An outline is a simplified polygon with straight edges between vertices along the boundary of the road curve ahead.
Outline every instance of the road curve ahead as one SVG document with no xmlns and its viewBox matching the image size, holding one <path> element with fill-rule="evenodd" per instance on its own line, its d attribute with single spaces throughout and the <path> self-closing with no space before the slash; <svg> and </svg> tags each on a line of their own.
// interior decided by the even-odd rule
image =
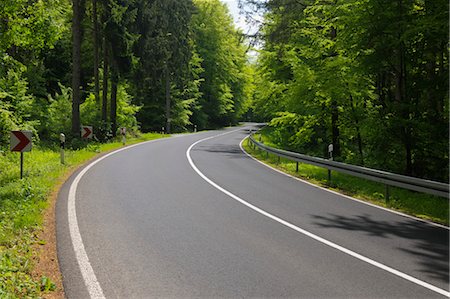
<svg viewBox="0 0 450 299">
<path fill-rule="evenodd" d="M 291 298 L 439 298 L 449 296 L 449 233 L 447 229 L 383 210 L 327 191 L 276 172 L 247 156 L 238 145 L 253 125 L 179 136 L 137 145 L 103 157 L 74 174 L 61 190 L 57 206 L 57 229 L 58 253 L 67 298 L 160 298 L 250 298 L 254 297 Z"/>
</svg>

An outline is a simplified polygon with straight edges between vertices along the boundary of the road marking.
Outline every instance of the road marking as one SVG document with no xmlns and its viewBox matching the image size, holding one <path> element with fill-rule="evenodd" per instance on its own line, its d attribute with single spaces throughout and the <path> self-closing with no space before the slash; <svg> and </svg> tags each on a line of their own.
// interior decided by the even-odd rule
<svg viewBox="0 0 450 299">
<path fill-rule="evenodd" d="M 79 183 L 84 174 L 95 165 L 101 161 L 112 155 L 131 148 L 149 143 L 169 139 L 164 138 L 148 141 L 132 145 L 116 150 L 101 157 L 86 166 L 74 179 L 70 187 L 68 197 L 68 222 L 71 239 L 77 261 L 86 287 L 91 298 L 100 299 L 105 298 L 103 291 L 91 265 L 83 243 L 83 241 L 79 229 L 76 213 L 76 191 Z"/>
<path fill-rule="evenodd" d="M 251 204 L 215 183 L 200 171 L 196 166 L 192 159 L 190 153 L 193 147 L 200 143 L 210 139 L 235 132 L 236 130 L 224 133 L 199 140 L 193 143 L 186 151 L 186 156 L 190 165 L 198 175 L 211 185 L 228 196 L 251 209 L 283 225 L 309 237 L 317 241 L 340 251 L 360 260 L 411 282 L 450 298 L 450 292 L 442 289 L 395 269 L 357 253 L 337 244 L 332 242 L 294 225 Z"/>
<path fill-rule="evenodd" d="M 448 230 L 450 230 L 450 227 L 440 224 L 429 221 L 400 212 L 361 200 L 338 192 L 312 183 L 284 172 L 269 165 L 264 162 L 257 159 L 245 151 L 242 145 L 245 140 L 248 136 L 242 140 L 239 145 L 241 150 L 249 157 L 255 161 L 273 170 L 274 171 L 284 175 L 301 182 L 317 188 L 346 198 L 360 203 L 398 215 L 418 221 L 430 225 Z"/>
<path fill-rule="evenodd" d="M 165 140 L 170 140 L 167 138 L 152 140 L 132 145 L 116 150 L 101 157 L 89 164 L 82 170 L 78 174 L 73 181 L 70 186 L 68 197 L 68 221 L 70 236 L 78 265 L 90 297 L 97 299 L 101 299 L 105 298 L 103 291 L 88 258 L 81 235 L 78 224 L 76 212 L 76 191 L 79 183 L 84 174 L 95 165 L 104 159 L 112 155 L 131 148 L 145 144 Z M 173 136 L 178 137 L 190 136 L 187 134 L 183 135 Z M 198 135 L 205 132 L 199 132 Z M 236 130 L 227 133 L 235 132 Z M 218 134 L 213 137 L 219 136 Z"/>
</svg>

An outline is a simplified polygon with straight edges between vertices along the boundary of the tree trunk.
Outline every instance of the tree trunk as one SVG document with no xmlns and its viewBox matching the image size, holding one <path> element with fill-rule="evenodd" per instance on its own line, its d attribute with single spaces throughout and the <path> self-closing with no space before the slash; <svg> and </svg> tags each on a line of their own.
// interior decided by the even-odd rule
<svg viewBox="0 0 450 299">
<path fill-rule="evenodd" d="M 100 107 L 100 98 L 99 91 L 100 93 L 99 79 L 99 51 L 98 32 L 99 34 L 98 26 L 97 5 L 97 0 L 93 0 L 93 22 L 94 30 L 93 34 L 94 50 L 94 70 L 95 92 L 95 98 L 97 106 L 98 107 Z"/>
<path fill-rule="evenodd" d="M 395 69 L 396 74 L 395 87 L 395 99 L 399 106 L 400 111 L 400 115 L 404 123 L 402 130 L 402 139 L 405 152 L 405 175 L 412 175 L 412 134 L 411 125 L 408 124 L 410 108 L 410 104 L 407 98 L 406 89 L 406 73 L 405 50 L 405 44 L 401 39 L 403 28 L 400 28 L 398 35 L 400 41 L 397 50 L 397 61 Z M 398 15 L 403 25 L 404 19 L 404 15 L 403 0 L 398 0 Z"/>
<path fill-rule="evenodd" d="M 355 126 L 357 133 L 357 137 L 358 149 L 360 158 L 360 162 L 363 167 L 364 165 L 364 161 L 362 145 L 362 137 L 361 137 L 359 121 L 358 117 L 356 114 L 355 108 L 352 95 L 350 95 L 350 101 L 353 117 L 355 122 Z"/>
<path fill-rule="evenodd" d="M 339 117 L 337 103 L 334 99 L 332 102 L 331 111 L 331 121 L 332 133 L 333 153 L 333 157 L 339 157 L 341 153 L 340 146 L 340 133 L 338 125 Z"/>
<path fill-rule="evenodd" d="M 412 145 L 411 141 L 412 135 L 411 137 L 411 132 L 410 128 L 407 127 L 403 130 L 405 130 L 405 143 L 404 141 L 406 156 L 405 155 L 406 161 L 406 171 L 405 171 L 407 175 L 413 175 L 412 156 Z"/>
<path fill-rule="evenodd" d="M 164 70 L 165 80 L 165 88 L 166 108 L 166 133 L 169 134 L 171 133 L 171 115 L 170 111 L 171 107 L 170 85 L 169 71 L 168 68 L 167 63 Z"/>
<path fill-rule="evenodd" d="M 109 69 L 108 71 L 109 61 L 108 48 L 106 38 L 105 36 L 103 43 L 104 58 L 103 61 L 103 85 L 102 106 L 102 121 L 105 125 L 107 121 L 107 105 L 108 97 L 107 99 L 108 89 L 108 75 Z"/>
<path fill-rule="evenodd" d="M 116 119 L 117 113 L 117 98 L 118 80 L 118 76 L 117 71 L 113 68 L 112 72 L 111 85 L 111 92 L 110 113 L 110 118 L 111 124 L 112 136 L 114 137 L 116 136 L 117 128 L 117 123 Z"/>
<path fill-rule="evenodd" d="M 72 115 L 72 132 L 75 136 L 80 137 L 81 132 L 80 127 L 80 94 L 81 60 L 81 10 L 82 10 L 81 6 L 82 4 L 80 0 L 73 0 L 73 9 L 72 32 L 73 45 L 72 50 Z"/>
<path fill-rule="evenodd" d="M 333 153 L 333 157 L 339 157 L 341 153 L 340 146 L 340 133 L 338 125 L 339 118 L 337 101 L 336 100 L 332 100 L 331 107 L 331 119 L 332 133 Z M 332 27 L 330 33 L 331 40 L 335 40 L 337 35 L 337 31 L 335 27 Z M 333 51 L 330 56 L 334 56 L 338 54 L 334 50 L 333 49 Z"/>
</svg>

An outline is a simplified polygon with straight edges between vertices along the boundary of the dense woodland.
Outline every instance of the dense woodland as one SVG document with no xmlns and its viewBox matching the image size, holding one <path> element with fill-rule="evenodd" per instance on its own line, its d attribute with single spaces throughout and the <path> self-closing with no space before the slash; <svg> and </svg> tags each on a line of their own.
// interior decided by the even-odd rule
<svg viewBox="0 0 450 299">
<path fill-rule="evenodd" d="M 247 0 L 242 0 L 240 4 L 245 4 L 247 12 L 264 11 L 265 17 L 259 37 L 264 41 L 257 65 L 256 88 L 253 105 L 255 114 L 265 120 L 271 120 L 270 124 L 274 128 L 273 139 L 282 147 L 318 156 L 327 157 L 328 144 L 334 144 L 334 158 L 338 160 L 399 173 L 448 182 L 449 124 L 448 69 L 448 22 L 449 2 L 445 0 L 322 0 L 318 1 L 300 0 L 271 0 L 266 2 Z"/>
<path fill-rule="evenodd" d="M 95 134 L 100 141 L 108 139 L 115 135 L 119 127 L 126 127 L 130 130 L 176 132 L 190 130 L 196 125 L 198 129 L 213 128 L 236 123 L 246 108 L 248 71 L 246 65 L 245 47 L 242 36 L 235 28 L 226 6 L 219 1 L 194 0 L 73 0 L 16 0 L 0 2 L 0 52 L 0 145 L 6 147 L 11 129 L 32 129 L 39 140 L 45 143 L 57 142 L 60 131 L 78 138 L 81 124 L 94 126 Z"/>
<path fill-rule="evenodd" d="M 130 130 L 178 132 L 221 127 L 249 119 L 269 122 L 273 130 L 273 141 L 283 148 L 327 158 L 328 144 L 333 143 L 335 160 L 448 182 L 448 119 L 448 0 L 319 0 L 240 0 L 241 8 L 250 21 L 254 12 L 262 16 L 258 33 L 248 35 L 236 29 L 226 6 L 218 0 L 15 0 L 0 2 L 0 147 L 6 149 L 9 142 L 9 131 L 13 129 L 31 129 L 40 144 L 56 144 L 60 131 L 70 135 L 71 145 L 76 146 L 81 124 L 94 126 L 96 137 L 102 142 L 116 135 L 119 127 L 126 127 Z M 258 57 L 249 59 L 246 53 L 254 44 L 258 44 Z"/>
</svg>

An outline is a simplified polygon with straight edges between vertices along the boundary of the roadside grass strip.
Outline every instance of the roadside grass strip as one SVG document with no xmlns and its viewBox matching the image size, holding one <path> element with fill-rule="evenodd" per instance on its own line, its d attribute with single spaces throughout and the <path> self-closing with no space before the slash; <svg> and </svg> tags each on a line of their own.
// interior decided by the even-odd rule
<svg viewBox="0 0 450 299">
<path fill-rule="evenodd" d="M 56 289 L 56 285 L 46 276 L 37 277 L 33 274 L 35 261 L 37 253 L 33 248 L 46 243 L 48 241 L 39 239 L 39 235 L 42 230 L 43 214 L 49 206 L 49 196 L 60 183 L 65 176 L 90 159 L 101 153 L 122 147 L 122 142 L 118 140 L 105 144 L 93 143 L 79 150 L 65 150 L 65 164 L 61 166 L 59 149 L 52 150 L 36 147 L 30 153 L 25 153 L 24 170 L 24 178 L 20 180 L 19 154 L 6 151 L 0 151 L 0 298 L 11 298 L 40 297 Z M 127 140 L 128 145 L 169 136 L 155 133 L 147 133 Z"/>
<path fill-rule="evenodd" d="M 250 146 L 248 138 L 243 144 L 244 150 L 258 160 L 263 162 L 294 177 L 302 179 L 319 186 L 383 207 L 402 212 L 412 216 L 444 225 L 448 227 L 449 223 L 449 199 L 412 191 L 390 186 L 390 200 L 386 202 L 384 194 L 385 186 L 383 184 L 332 171 L 332 177 L 330 183 L 328 180 L 328 174 L 327 169 L 299 162 L 298 171 L 296 173 L 296 162 L 281 157 L 279 160 L 277 156 L 272 154 L 268 154 L 258 148 L 254 149 Z M 272 147 L 277 147 L 267 136 L 258 134 L 257 133 L 256 140 L 261 140 L 266 144 Z"/>
</svg>

